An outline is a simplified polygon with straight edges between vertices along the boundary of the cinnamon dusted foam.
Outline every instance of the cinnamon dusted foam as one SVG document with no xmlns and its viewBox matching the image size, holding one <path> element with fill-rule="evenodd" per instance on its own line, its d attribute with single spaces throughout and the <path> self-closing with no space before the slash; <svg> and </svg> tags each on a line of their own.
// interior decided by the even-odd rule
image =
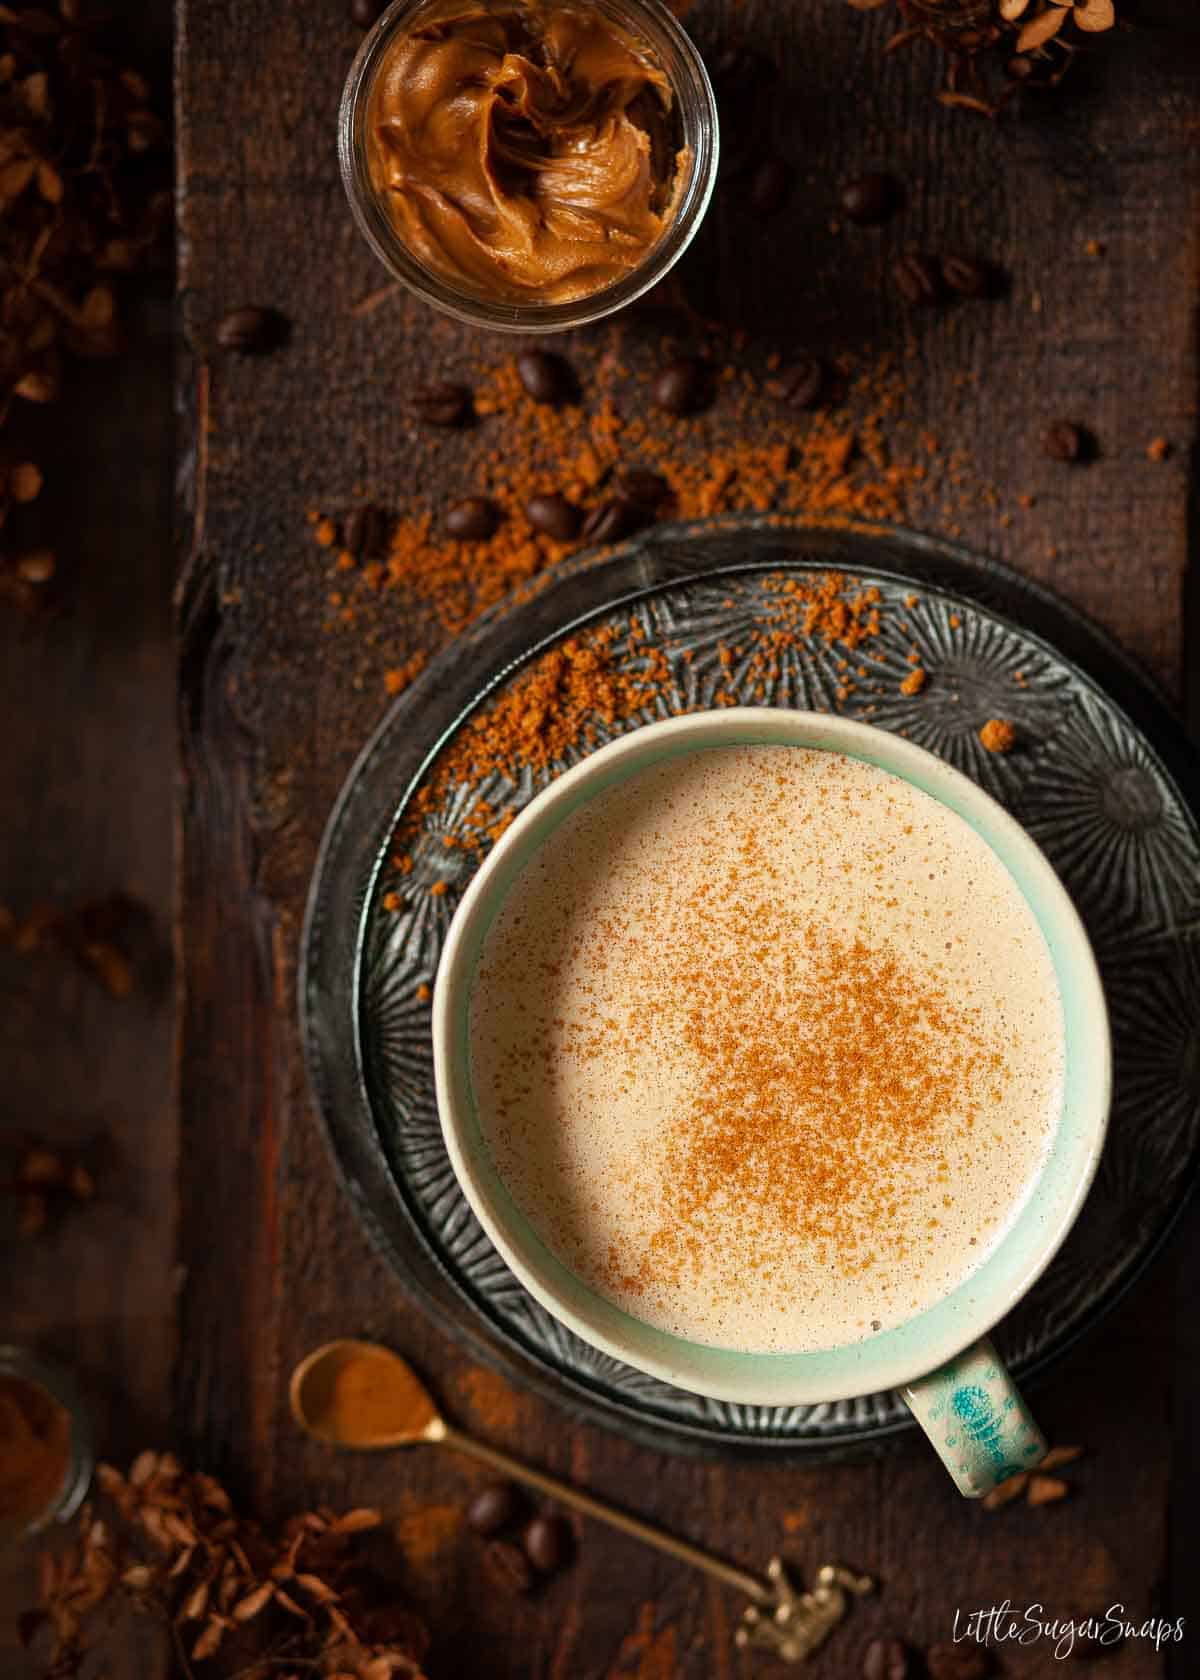
<svg viewBox="0 0 1200 1680">
<path fill-rule="evenodd" d="M 483 1132 L 499 1172 L 534 1227 L 573 1273 L 637 1317 L 694 1341 L 745 1350 L 797 1351 L 850 1343 L 910 1318 L 961 1284 L 992 1251 L 1023 1205 L 1045 1157 L 1061 1103 L 1065 1028 L 1051 959 L 1035 919 L 1005 868 L 965 821 L 904 780 L 837 753 L 773 746 L 730 746 L 695 752 L 641 772 L 594 798 L 555 831 L 516 883 L 488 936 L 471 998 L 472 1077 Z"/>
</svg>

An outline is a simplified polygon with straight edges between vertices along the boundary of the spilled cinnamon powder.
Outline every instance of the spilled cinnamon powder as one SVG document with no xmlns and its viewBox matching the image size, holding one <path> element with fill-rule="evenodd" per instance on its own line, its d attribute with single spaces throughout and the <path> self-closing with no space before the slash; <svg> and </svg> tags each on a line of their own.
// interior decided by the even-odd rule
<svg viewBox="0 0 1200 1680">
<path fill-rule="evenodd" d="M 614 350 L 590 367 L 583 403 L 556 406 L 534 402 L 522 386 L 511 358 L 484 369 L 474 397 L 478 426 L 438 447 L 454 453 L 443 482 L 491 499 L 500 515 L 495 533 L 484 541 L 461 541 L 439 530 L 442 507 L 419 503 L 401 508 L 379 553 L 358 557 L 341 548 L 332 563 L 329 626 L 371 631 L 381 603 L 394 592 L 403 600 L 412 630 L 434 643 L 461 632 L 504 598 L 532 586 L 586 544 L 557 542 L 533 527 L 524 510 L 533 496 L 558 492 L 585 514 L 611 496 L 622 468 L 649 469 L 662 477 L 670 495 L 653 513 L 658 520 L 689 519 L 743 510 L 800 514 L 813 519 L 899 522 L 910 516 L 912 494 L 925 485 L 938 445 L 926 435 L 911 438 L 903 455 L 889 441 L 889 430 L 903 403 L 904 382 L 891 358 L 868 364 L 841 357 L 837 400 L 815 413 L 796 417 L 771 398 L 762 377 L 734 361 L 715 367 L 718 395 L 713 414 L 682 420 L 658 412 L 650 420 L 630 401 L 650 377 Z M 315 540 L 329 552 L 337 549 L 336 521 L 314 509 L 308 514 Z M 405 661 L 387 667 L 387 691 L 396 695 L 416 676 L 421 664 Z"/>
<path fill-rule="evenodd" d="M 489 1433 L 509 1434 L 516 1428 L 519 1418 L 519 1400 L 513 1389 L 499 1374 L 480 1366 L 472 1366 L 465 1371 L 460 1380 L 461 1391 L 476 1423 Z"/>
<path fill-rule="evenodd" d="M 540 657 L 465 722 L 410 801 L 393 842 L 393 866 L 401 876 L 413 875 L 413 849 L 425 823 L 453 793 L 479 788 L 458 831 L 440 830 L 438 844 L 447 851 L 484 852 L 513 821 L 514 809 L 497 810 L 498 794 L 515 784 L 525 769 L 542 774 L 574 752 L 592 750 L 624 726 L 689 711 L 689 673 L 693 651 L 649 644 L 636 614 L 621 626 L 611 622 L 569 638 Z M 803 579 L 783 574 L 763 580 L 767 603 L 764 623 L 717 645 L 721 676 L 701 703 L 724 707 L 739 703 L 735 677 L 761 700 L 779 677 L 784 662 L 815 640 L 853 652 L 880 633 L 880 592 L 836 572 Z M 403 890 L 391 892 L 385 908 L 402 909 L 408 900 Z M 849 674 L 837 698 L 845 698 L 855 685 Z"/>
</svg>

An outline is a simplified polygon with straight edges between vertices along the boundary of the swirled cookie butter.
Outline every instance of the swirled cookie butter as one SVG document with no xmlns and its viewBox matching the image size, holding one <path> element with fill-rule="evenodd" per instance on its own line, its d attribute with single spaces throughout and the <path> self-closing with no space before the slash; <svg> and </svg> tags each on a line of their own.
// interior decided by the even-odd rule
<svg viewBox="0 0 1200 1680">
<path fill-rule="evenodd" d="M 472 1079 L 482 1132 L 500 1176 L 537 1233 L 574 1274 L 634 1316 L 692 1341 L 747 1351 L 801 1351 L 848 1344 L 912 1318 L 971 1277 L 1015 1221 L 1043 1165 L 1060 1112 L 1065 1054 L 1063 1011 L 1050 955 L 1034 916 L 1005 866 L 963 819 L 904 780 L 838 753 L 775 746 L 732 746 L 694 752 L 640 772 L 594 797 L 557 827 L 517 880 L 487 936 L 470 999 Z"/>
<path fill-rule="evenodd" d="M 372 180 L 402 241 L 425 266 L 474 294 L 509 302 L 567 302 L 598 292 L 637 268 L 670 224 L 689 155 L 675 145 L 672 86 L 650 47 L 593 4 L 510 0 L 438 0 L 419 11 L 391 42 L 372 91 L 368 119 L 368 160 Z"/>
</svg>

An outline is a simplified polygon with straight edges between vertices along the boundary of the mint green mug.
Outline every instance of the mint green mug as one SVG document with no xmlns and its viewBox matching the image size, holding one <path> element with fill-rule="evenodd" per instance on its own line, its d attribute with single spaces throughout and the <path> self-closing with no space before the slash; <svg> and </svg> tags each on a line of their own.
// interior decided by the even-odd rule
<svg viewBox="0 0 1200 1680">
<path fill-rule="evenodd" d="M 770 1407 L 833 1402 L 884 1389 L 898 1388 L 964 1495 L 976 1498 L 1045 1454 L 1045 1441 L 986 1335 L 1046 1268 L 1082 1208 L 1102 1150 L 1111 1092 L 1111 1052 L 1106 1007 L 1095 961 L 1081 922 L 1049 862 L 1019 824 L 969 779 L 910 742 L 866 724 L 819 714 L 759 708 L 731 708 L 675 718 L 641 727 L 589 756 L 539 794 L 498 841 L 458 906 L 443 950 L 432 1008 L 438 1110 L 449 1157 L 465 1195 L 484 1229 L 519 1281 L 554 1316 L 593 1347 L 665 1381 L 717 1400 Z M 781 745 L 833 751 L 866 761 L 915 785 L 964 819 L 988 845 L 1022 891 L 1050 950 L 1063 1006 L 1067 1056 L 1061 1110 L 1044 1164 L 1015 1221 L 984 1262 L 953 1291 L 898 1326 L 857 1342 L 801 1353 L 746 1353 L 689 1342 L 638 1320 L 576 1278 L 548 1248 L 515 1204 L 486 1152 L 468 1076 L 468 1007 L 472 981 L 488 928 L 514 882 L 553 828 L 597 793 L 663 759 L 719 745 Z"/>
</svg>

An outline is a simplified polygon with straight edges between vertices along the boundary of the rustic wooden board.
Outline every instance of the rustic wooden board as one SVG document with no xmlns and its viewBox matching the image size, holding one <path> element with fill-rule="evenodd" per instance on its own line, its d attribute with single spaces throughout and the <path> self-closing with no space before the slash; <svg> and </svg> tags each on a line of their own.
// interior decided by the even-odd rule
<svg viewBox="0 0 1200 1680">
<path fill-rule="evenodd" d="M 28 1241 L 0 1230 L 0 1321 L 3 1341 L 33 1347 L 73 1368 L 89 1407 L 99 1451 L 118 1461 L 169 1435 L 175 1346 L 178 1131 L 173 1115 L 171 945 L 175 658 L 170 615 L 172 580 L 169 337 L 148 335 L 142 322 L 136 349 L 118 363 L 93 365 L 42 423 L 37 449 L 57 517 L 60 610 L 29 622 L 5 615 L 0 627 L 0 780 L 5 790 L 5 821 L 0 827 L 0 899 L 21 915 L 39 900 L 75 904 L 125 892 L 147 911 L 135 994 L 116 1001 L 60 954 L 0 952 L 0 1068 L 4 1084 L 4 1124 L 66 1150 L 83 1149 L 96 1168 L 97 1198 Z M 15 1648 L 14 1613 L 33 1602 L 32 1553 L 12 1551 L 0 1563 L 0 1671 L 18 1680 L 37 1672 Z"/>
<path fill-rule="evenodd" d="M 417 379 L 500 359 L 507 344 L 438 319 L 401 295 L 354 313 L 385 281 L 350 224 L 331 145 L 341 79 L 358 38 L 335 1 L 261 10 L 228 0 L 180 0 L 180 228 L 188 335 L 207 400 L 198 425 L 197 544 L 183 587 L 181 878 L 182 1349 L 176 1394 L 183 1444 L 272 1512 L 314 1499 L 378 1502 L 401 1515 L 442 1507 L 445 1523 L 408 1524 L 412 1592 L 436 1628 L 433 1673 L 548 1677 L 748 1675 L 729 1649 L 736 1604 L 678 1569 L 597 1530 L 584 1534 L 578 1564 L 537 1598 L 514 1605 L 482 1585 L 472 1545 L 453 1531 L 469 1473 L 429 1453 L 392 1462 L 337 1461 L 297 1440 L 282 1406 L 288 1368 L 312 1344 L 337 1333 L 378 1335 L 411 1353 L 464 1423 L 749 1564 L 782 1547 L 802 1565 L 837 1556 L 878 1573 L 886 1588 L 810 1672 L 849 1675 L 871 1633 L 890 1626 L 926 1643 L 949 1637 L 955 1608 L 1040 1602 L 1063 1615 L 1112 1603 L 1184 1613 L 1182 1580 L 1165 1585 L 1174 1301 L 1169 1261 L 1042 1388 L 1039 1411 L 1052 1435 L 1089 1444 L 1074 1499 L 1049 1511 L 987 1514 L 952 1499 L 930 1457 L 915 1445 L 861 1466 L 768 1472 L 660 1458 L 516 1393 L 479 1371 L 405 1300 L 341 1200 L 303 1085 L 293 1002 L 300 913 L 323 821 L 351 760 L 384 704 L 380 672 L 413 651 L 403 600 L 381 605 L 374 644 L 325 633 L 327 569 L 304 524 L 305 507 L 347 508 L 366 495 L 394 508 L 467 489 L 461 439 L 416 433 L 399 399 Z M 792 205 L 763 230 L 723 193 L 687 270 L 689 294 L 705 312 L 814 348 L 891 349 L 905 360 L 911 411 L 1001 492 L 926 518 L 1051 583 L 1116 633 L 1170 689 L 1178 689 L 1195 385 L 1193 342 L 1200 158 L 1194 90 L 1200 31 L 1187 0 L 1158 7 L 1160 26 L 1116 43 L 1056 105 L 999 128 L 942 111 L 930 98 L 934 67 L 925 55 L 876 57 L 886 23 L 833 0 L 745 0 L 735 27 L 783 66 L 776 138 L 801 171 Z M 1011 272 L 1007 300 L 910 319 L 882 278 L 902 243 L 981 250 Z M 909 180 L 907 220 L 882 232 L 830 232 L 838 179 L 882 163 Z M 213 355 L 213 326 L 227 308 L 250 301 L 280 307 L 294 323 L 290 346 L 267 360 L 234 362 Z M 1070 472 L 1040 457 L 1041 423 L 1063 415 L 1089 424 L 1102 459 Z M 1164 1660 L 1139 1644 L 1105 1664 L 1116 1680 L 1152 1680 Z M 1055 1671 L 1045 1648 L 1004 1653 L 1004 1673 L 1029 1677 Z M 580 363 L 602 353 L 616 328 L 599 327 L 569 341 Z M 722 7 L 699 0 L 689 17 L 709 38 L 720 34 Z M 653 363 L 654 325 L 626 331 L 629 353 Z M 1156 434 L 1173 441 L 1172 459 L 1152 465 L 1143 450 Z M 1023 492 L 1036 504 L 1003 522 Z"/>
</svg>

